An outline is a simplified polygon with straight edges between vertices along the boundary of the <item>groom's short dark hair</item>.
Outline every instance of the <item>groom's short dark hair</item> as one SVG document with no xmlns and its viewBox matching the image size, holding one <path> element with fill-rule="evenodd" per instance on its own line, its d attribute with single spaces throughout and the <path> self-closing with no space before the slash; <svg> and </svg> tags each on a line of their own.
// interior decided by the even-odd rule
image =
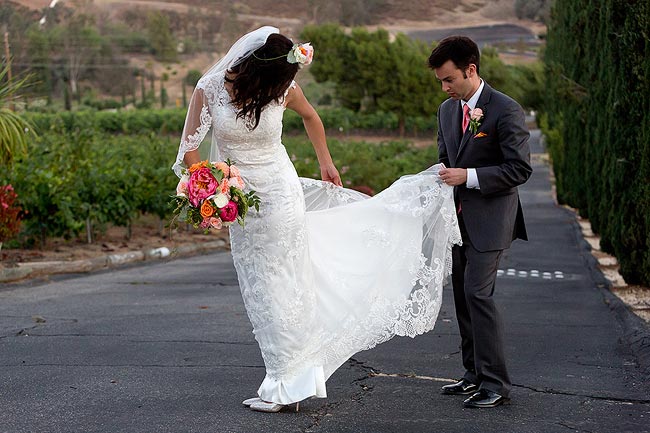
<svg viewBox="0 0 650 433">
<path fill-rule="evenodd" d="M 479 72 L 480 52 L 476 43 L 470 38 L 463 36 L 449 36 L 440 41 L 438 45 L 433 50 L 429 58 L 428 62 L 431 69 L 435 69 L 440 67 L 450 59 L 459 69 L 465 71 L 470 64 L 476 64 L 477 75 Z"/>
</svg>

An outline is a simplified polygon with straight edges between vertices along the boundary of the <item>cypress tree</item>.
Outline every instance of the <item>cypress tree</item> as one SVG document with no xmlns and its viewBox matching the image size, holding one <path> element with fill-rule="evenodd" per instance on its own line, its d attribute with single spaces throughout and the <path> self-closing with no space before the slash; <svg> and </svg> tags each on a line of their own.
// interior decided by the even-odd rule
<svg viewBox="0 0 650 433">
<path fill-rule="evenodd" d="M 551 14 L 545 58 L 548 91 L 542 118 L 557 179 L 558 199 L 580 209 L 580 214 L 590 219 L 593 230 L 601 235 L 601 248 L 619 258 L 622 273 L 628 283 L 650 284 L 650 117 L 650 67 L 646 59 L 650 58 L 650 3 L 643 0 L 556 0 Z"/>
</svg>

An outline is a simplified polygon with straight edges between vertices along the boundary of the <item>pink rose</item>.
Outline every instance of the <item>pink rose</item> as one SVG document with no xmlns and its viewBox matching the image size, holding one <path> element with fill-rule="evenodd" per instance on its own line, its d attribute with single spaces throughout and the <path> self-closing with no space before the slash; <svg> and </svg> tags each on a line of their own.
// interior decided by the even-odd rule
<svg viewBox="0 0 650 433">
<path fill-rule="evenodd" d="M 225 194 L 229 194 L 230 188 L 230 184 L 228 179 L 226 178 L 224 178 L 219 186 L 220 190 L 221 193 Z"/>
<path fill-rule="evenodd" d="M 311 45 L 307 44 L 305 45 L 307 45 L 306 50 L 307 48 L 307 59 L 304 64 L 307 65 L 308 65 L 312 62 L 314 53 L 314 49 Z"/>
<path fill-rule="evenodd" d="M 203 167 L 191 173 L 188 185 L 188 194 L 191 204 L 196 207 L 201 201 L 210 196 L 215 194 L 219 185 L 217 181 L 212 174 L 209 168 Z"/>
<path fill-rule="evenodd" d="M 210 223 L 210 227 L 217 229 L 221 229 L 222 227 L 222 220 L 216 217 L 210 217 L 209 221 Z"/>
<path fill-rule="evenodd" d="M 226 178 L 230 177 L 230 167 L 224 162 L 217 162 L 216 164 L 215 162 L 215 167 L 223 172 L 225 178 L 226 176 Z"/>
<path fill-rule="evenodd" d="M 200 228 L 207 229 L 210 227 L 210 218 L 208 217 L 209 218 L 204 218 L 200 224 L 199 225 Z"/>
<path fill-rule="evenodd" d="M 483 113 L 482 109 L 478 108 L 475 108 L 471 113 L 471 119 L 474 120 L 478 121 L 482 119 L 483 115 Z"/>
<path fill-rule="evenodd" d="M 230 201 L 225 206 L 218 211 L 221 218 L 223 222 L 231 222 L 237 219 L 238 214 L 238 210 L 237 205 L 234 201 Z"/>
<path fill-rule="evenodd" d="M 228 177 L 240 177 L 241 175 L 239 170 L 236 166 L 232 165 L 228 168 L 230 168 L 230 173 Z"/>
<path fill-rule="evenodd" d="M 176 194 L 179 195 L 186 196 L 188 192 L 188 182 L 186 181 L 181 180 L 178 184 L 176 190 Z"/>
<path fill-rule="evenodd" d="M 230 185 L 231 186 L 232 186 L 239 189 L 243 189 L 244 187 L 244 182 L 242 178 L 240 177 L 231 177 L 228 181 Z"/>
</svg>

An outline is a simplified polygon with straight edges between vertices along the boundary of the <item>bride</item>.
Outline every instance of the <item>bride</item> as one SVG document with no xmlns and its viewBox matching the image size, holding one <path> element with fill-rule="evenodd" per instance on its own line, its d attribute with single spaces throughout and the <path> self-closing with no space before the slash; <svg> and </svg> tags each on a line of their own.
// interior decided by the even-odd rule
<svg viewBox="0 0 650 433">
<path fill-rule="evenodd" d="M 443 282 L 451 271 L 451 245 L 460 242 L 452 191 L 437 175 L 439 165 L 413 176 L 404 176 L 373 198 L 343 187 L 327 147 L 323 124 L 293 79 L 301 66 L 310 63 L 314 49 L 308 44 L 294 44 L 274 27 L 265 26 L 241 37 L 227 54 L 199 80 L 190 103 L 174 170 L 179 177 L 183 167 L 200 161 L 198 147 L 212 128 L 212 161 L 229 159 L 236 163 L 247 186 L 261 198 L 261 210 L 248 212 L 245 229 L 235 224 L 230 227 L 231 250 L 245 307 L 264 360 L 266 375 L 255 397 L 242 402 L 253 410 L 273 412 L 311 397 L 326 398 L 326 381 L 349 357 L 398 335 L 413 337 L 433 329 L 440 308 Z M 320 164 L 322 181 L 299 178 L 281 141 L 283 112 L 288 108 L 300 114 Z"/>
</svg>

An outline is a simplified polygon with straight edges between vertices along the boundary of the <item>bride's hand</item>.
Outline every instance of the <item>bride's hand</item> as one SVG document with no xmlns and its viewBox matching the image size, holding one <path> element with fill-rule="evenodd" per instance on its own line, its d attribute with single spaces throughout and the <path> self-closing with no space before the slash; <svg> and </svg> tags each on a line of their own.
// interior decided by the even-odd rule
<svg viewBox="0 0 650 433">
<path fill-rule="evenodd" d="M 330 182 L 338 186 L 342 186 L 342 182 L 338 171 L 333 164 L 329 164 L 320 167 L 321 171 L 321 177 L 323 181 Z"/>
</svg>

